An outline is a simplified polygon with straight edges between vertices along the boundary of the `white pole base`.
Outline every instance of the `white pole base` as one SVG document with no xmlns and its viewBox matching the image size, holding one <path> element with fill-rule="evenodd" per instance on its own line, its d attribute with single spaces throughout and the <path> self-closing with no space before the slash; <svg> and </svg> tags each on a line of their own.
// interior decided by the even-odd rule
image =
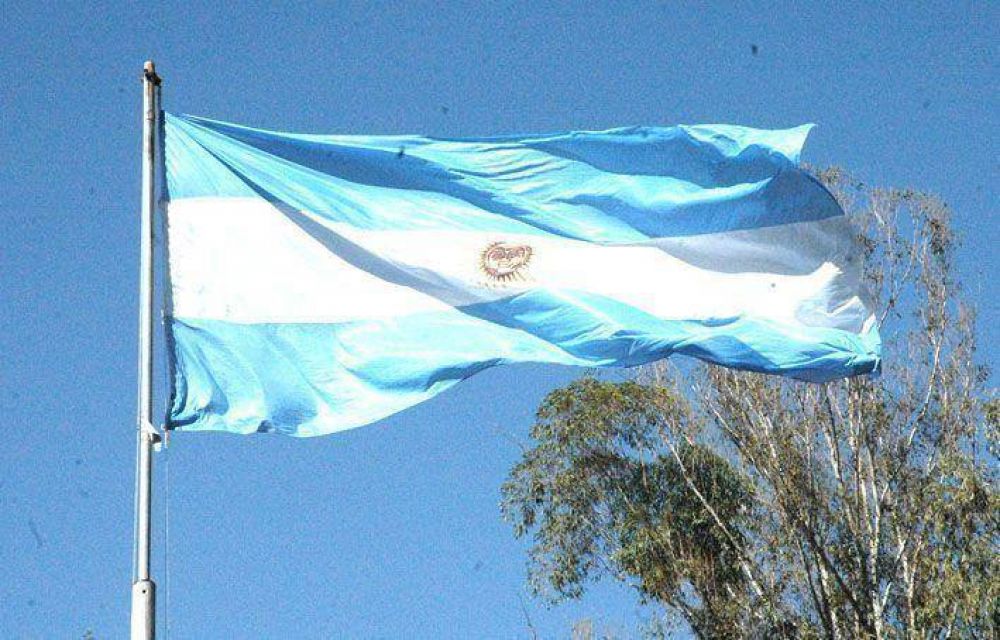
<svg viewBox="0 0 1000 640">
<path fill-rule="evenodd" d="M 154 640 L 155 632 L 155 583 L 150 580 L 137 580 L 132 587 L 131 634 L 131 640 Z"/>
</svg>

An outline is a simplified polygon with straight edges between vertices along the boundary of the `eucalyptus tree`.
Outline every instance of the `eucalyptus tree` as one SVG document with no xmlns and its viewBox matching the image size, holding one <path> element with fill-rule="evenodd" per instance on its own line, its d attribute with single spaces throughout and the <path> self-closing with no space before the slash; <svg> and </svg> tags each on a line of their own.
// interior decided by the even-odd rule
<svg viewBox="0 0 1000 640">
<path fill-rule="evenodd" d="M 956 240 L 948 206 L 933 195 L 906 189 L 873 189 L 834 168 L 815 174 L 835 193 L 854 223 L 864 253 L 866 282 L 878 313 L 885 358 L 881 375 L 813 385 L 707 365 L 655 365 L 626 381 L 584 377 L 549 394 L 539 409 L 531 443 L 503 486 L 502 510 L 518 536 L 531 536 L 529 581 L 537 593 L 553 601 L 581 596 L 590 581 L 606 575 L 633 586 L 641 600 L 662 605 L 666 616 L 684 619 L 698 637 L 767 638 L 996 638 L 1000 617 L 997 467 L 999 407 L 988 386 L 989 371 L 977 361 L 974 314 L 955 275 Z"/>
</svg>

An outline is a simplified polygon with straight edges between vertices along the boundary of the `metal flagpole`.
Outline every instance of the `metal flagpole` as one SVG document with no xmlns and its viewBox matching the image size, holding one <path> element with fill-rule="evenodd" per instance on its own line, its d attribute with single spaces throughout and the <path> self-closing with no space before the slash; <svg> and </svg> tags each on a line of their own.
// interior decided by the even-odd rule
<svg viewBox="0 0 1000 640">
<path fill-rule="evenodd" d="M 152 219 L 155 206 L 155 180 L 156 141 L 160 116 L 159 97 L 160 78 L 156 74 L 153 62 L 148 60 L 144 66 L 142 194 L 141 213 L 139 339 L 137 430 L 136 539 L 135 575 L 132 589 L 131 640 L 153 640 L 155 633 L 155 585 L 150 576 L 151 482 L 153 445 L 159 441 L 159 435 L 151 423 L 152 399 L 152 348 L 153 316 L 152 301 L 153 269 L 152 258 L 153 230 Z"/>
</svg>

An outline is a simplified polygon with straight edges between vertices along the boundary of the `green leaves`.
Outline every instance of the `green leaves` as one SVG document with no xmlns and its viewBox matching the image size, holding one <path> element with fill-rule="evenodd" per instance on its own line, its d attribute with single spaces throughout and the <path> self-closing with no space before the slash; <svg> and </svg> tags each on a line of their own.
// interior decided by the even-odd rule
<svg viewBox="0 0 1000 640">
<path fill-rule="evenodd" d="M 551 393 L 540 407 L 532 434 L 536 442 L 512 472 L 503 489 L 503 512 L 519 536 L 534 532 L 532 584 L 553 600 L 578 596 L 587 581 L 602 575 L 626 576 L 646 598 L 687 608 L 722 607 L 734 592 L 746 591 L 745 578 L 739 567 L 739 553 L 715 523 L 702 501 L 707 498 L 741 542 L 750 524 L 752 486 L 727 461 L 707 447 L 682 440 L 668 451 L 667 434 L 692 429 L 696 420 L 687 401 L 676 390 L 627 382 L 611 383 L 585 377 Z M 691 490 L 690 482 L 702 491 L 701 499 Z"/>
</svg>

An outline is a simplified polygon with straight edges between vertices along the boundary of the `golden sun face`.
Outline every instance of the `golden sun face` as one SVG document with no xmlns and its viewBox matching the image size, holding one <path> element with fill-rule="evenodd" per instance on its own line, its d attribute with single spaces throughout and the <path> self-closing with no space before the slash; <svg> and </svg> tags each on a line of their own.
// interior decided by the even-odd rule
<svg viewBox="0 0 1000 640">
<path fill-rule="evenodd" d="M 480 254 L 480 269 L 493 284 L 505 284 L 518 280 L 523 280 L 534 250 L 529 246 L 500 241 L 489 244 Z"/>
</svg>

